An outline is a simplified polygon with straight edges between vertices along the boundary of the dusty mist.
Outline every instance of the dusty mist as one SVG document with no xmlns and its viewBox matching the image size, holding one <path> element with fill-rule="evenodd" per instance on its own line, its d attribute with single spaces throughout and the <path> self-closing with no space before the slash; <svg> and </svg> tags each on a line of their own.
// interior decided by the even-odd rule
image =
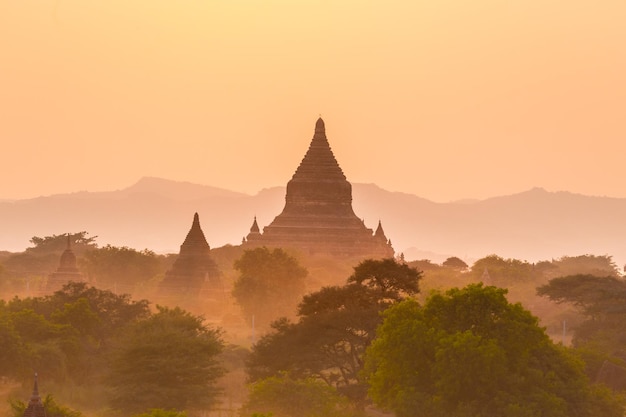
<svg viewBox="0 0 626 417">
<path fill-rule="evenodd" d="M 553 340 L 569 345 L 573 330 L 582 319 L 577 311 L 566 305 L 558 305 L 536 295 L 536 288 L 547 283 L 551 278 L 571 274 L 590 274 L 600 276 L 618 276 L 619 272 L 610 256 L 592 256 L 564 257 L 534 263 L 492 255 L 484 257 L 469 266 L 460 260 L 460 265 L 433 262 L 426 259 L 412 260 L 399 253 L 398 259 L 423 272 L 417 299 L 422 301 L 432 292 L 479 282 L 508 289 L 508 300 L 520 303 L 538 317 Z M 245 369 L 245 358 L 250 348 L 268 329 L 250 326 L 250 318 L 244 316 L 232 293 L 233 285 L 239 274 L 232 266 L 244 251 L 240 246 L 227 245 L 211 249 L 211 256 L 221 272 L 222 287 L 209 298 L 196 295 L 164 294 L 157 289 L 166 272 L 172 265 L 177 256 L 151 254 L 158 262 L 158 269 L 149 277 L 141 277 L 132 284 L 118 282 L 98 283 L 97 276 L 88 277 L 94 286 L 121 294 L 130 294 L 134 300 L 149 300 L 152 311 L 158 306 L 180 307 L 196 315 L 201 315 L 209 325 L 221 329 L 226 348 L 221 359 L 227 371 L 218 384 L 223 390 L 219 406 L 210 415 L 231 415 L 246 401 L 247 383 Z M 306 279 L 306 292 L 311 293 L 325 286 L 345 284 L 360 259 L 341 259 L 325 256 L 308 256 L 296 251 L 289 251 L 308 272 Z M 55 268 L 61 251 L 39 256 L 39 263 L 33 262 L 37 255 L 27 260 L 38 267 L 11 278 L 11 271 L 5 267 L 0 275 L 3 279 L 1 299 L 36 297 L 45 295 L 44 286 L 47 274 Z M 87 416 L 102 416 L 102 409 L 92 405 L 105 403 L 102 394 L 83 387 L 48 384 L 42 379 L 41 391 L 53 394 L 58 401 L 82 411 Z M 30 379 L 22 382 L 2 381 L 2 407 L 6 407 L 7 398 L 27 399 L 30 391 Z M 1 253 L 0 264 L 16 265 L 10 260 L 29 255 L 27 251 L 23 253 Z M 77 247 L 78 264 L 84 266 L 83 256 L 88 249 Z M 296 318 L 293 310 L 290 319 Z M 275 298 L 274 303 L 284 302 Z"/>
</svg>

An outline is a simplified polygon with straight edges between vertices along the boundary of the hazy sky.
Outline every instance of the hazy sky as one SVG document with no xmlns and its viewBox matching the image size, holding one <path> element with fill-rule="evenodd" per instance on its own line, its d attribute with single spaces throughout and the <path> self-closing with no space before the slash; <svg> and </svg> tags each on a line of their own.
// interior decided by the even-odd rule
<svg viewBox="0 0 626 417">
<path fill-rule="evenodd" d="M 157 176 L 253 193 L 265 187 L 286 184 L 306 151 L 318 116 L 322 114 L 333 150 L 349 181 L 375 183 L 387 189 L 412 193 L 437 201 L 486 197 L 523 191 L 535 186 L 594 195 L 625 197 L 626 121 L 626 2 L 622 0 L 392 0 L 380 1 L 348 0 L 0 0 L 0 198 L 24 198 L 63 192 L 112 190 L 127 187 L 143 176 Z"/>
</svg>

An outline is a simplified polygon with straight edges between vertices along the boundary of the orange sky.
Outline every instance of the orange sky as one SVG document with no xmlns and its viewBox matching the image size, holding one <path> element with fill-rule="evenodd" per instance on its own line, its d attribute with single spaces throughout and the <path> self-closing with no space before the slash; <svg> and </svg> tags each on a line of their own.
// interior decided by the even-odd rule
<svg viewBox="0 0 626 417">
<path fill-rule="evenodd" d="M 0 198 L 24 198 L 63 192 L 112 190 L 126 187 L 145 175 L 217 186 L 250 193 L 287 182 L 307 149 L 317 116 L 322 114 L 333 151 L 350 182 L 374 182 L 386 189 L 413 193 L 437 201 L 486 197 L 523 191 L 535 186 L 594 195 L 625 197 L 626 121 L 626 2 L 622 0 L 437 0 L 409 1 L 317 0 L 0 0 Z"/>
</svg>

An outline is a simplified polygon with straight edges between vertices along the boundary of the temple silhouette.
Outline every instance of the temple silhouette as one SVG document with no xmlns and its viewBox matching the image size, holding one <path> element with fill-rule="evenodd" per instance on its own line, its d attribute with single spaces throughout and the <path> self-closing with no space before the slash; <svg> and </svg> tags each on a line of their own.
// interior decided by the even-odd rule
<svg viewBox="0 0 626 417">
<path fill-rule="evenodd" d="M 35 373 L 33 391 L 28 404 L 22 417 L 46 417 L 46 412 L 41 398 L 39 394 L 38 385 L 38 377 Z"/>
<path fill-rule="evenodd" d="M 85 280 L 83 275 L 78 268 L 76 256 L 71 247 L 71 235 L 68 233 L 67 240 L 67 246 L 60 258 L 59 266 L 56 271 L 48 275 L 45 291 L 49 293 L 59 290 L 67 283 L 71 281 L 80 282 Z"/>
<path fill-rule="evenodd" d="M 191 227 L 184 241 L 180 247 L 180 252 L 171 269 L 167 271 L 160 287 L 162 291 L 172 294 L 193 294 L 197 295 L 201 292 L 213 291 L 221 288 L 220 272 L 217 266 L 210 256 L 210 247 L 201 228 L 198 213 L 195 213 Z"/>
<path fill-rule="evenodd" d="M 292 178 L 288 183 L 283 211 L 261 232 L 255 217 L 249 233 L 243 240 L 243 246 L 248 248 L 263 246 L 272 247 L 293 248 L 310 255 L 321 254 L 342 257 L 375 258 L 384 258 L 393 257 L 394 253 L 391 243 L 386 237 L 380 222 L 375 233 L 365 226 L 364 222 L 355 215 L 352 206 L 352 188 L 336 160 L 326 136 L 324 121 L 320 117 L 315 124 L 314 135 L 308 150 Z"/>
</svg>

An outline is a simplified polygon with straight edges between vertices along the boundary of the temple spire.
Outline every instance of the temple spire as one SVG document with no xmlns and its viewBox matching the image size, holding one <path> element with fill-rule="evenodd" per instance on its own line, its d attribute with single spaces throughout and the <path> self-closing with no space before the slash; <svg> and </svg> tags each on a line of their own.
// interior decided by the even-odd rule
<svg viewBox="0 0 626 417">
<path fill-rule="evenodd" d="M 324 133 L 325 135 L 325 125 L 323 119 L 320 117 L 319 117 L 315 125 L 315 133 Z"/>
<path fill-rule="evenodd" d="M 34 378 L 34 383 L 33 392 L 23 416 L 26 417 L 46 417 L 46 413 L 44 408 L 43 403 L 39 394 L 38 385 L 38 376 L 36 372 Z"/>
<path fill-rule="evenodd" d="M 387 239 L 383 229 L 381 221 L 379 220 L 377 229 L 376 230 L 374 236 L 380 239 L 387 241 Z"/>
</svg>

